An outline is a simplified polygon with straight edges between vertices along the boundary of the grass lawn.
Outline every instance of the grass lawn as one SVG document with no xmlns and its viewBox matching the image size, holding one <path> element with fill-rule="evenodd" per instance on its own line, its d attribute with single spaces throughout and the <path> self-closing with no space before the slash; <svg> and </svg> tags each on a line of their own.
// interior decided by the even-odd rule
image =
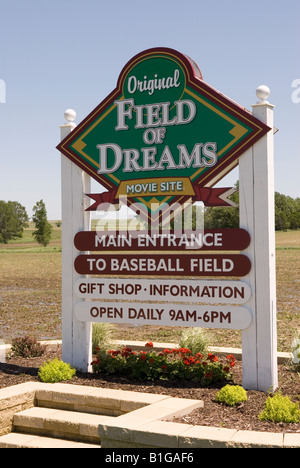
<svg viewBox="0 0 300 468">
<path fill-rule="evenodd" d="M 10 342 L 12 338 L 29 333 L 39 339 L 61 339 L 61 230 L 54 222 L 53 237 L 48 247 L 44 248 L 38 245 L 32 237 L 32 226 L 25 230 L 23 238 L 12 241 L 6 245 L 0 244 L 0 341 Z M 283 351 L 290 351 L 292 342 L 296 329 L 300 329 L 300 231 L 276 232 L 277 307 L 278 317 L 278 350 Z M 120 326 L 115 325 L 114 339 L 178 342 L 183 328 L 152 326 L 134 327 Z M 241 331 L 208 329 L 211 345 L 241 347 Z"/>
</svg>

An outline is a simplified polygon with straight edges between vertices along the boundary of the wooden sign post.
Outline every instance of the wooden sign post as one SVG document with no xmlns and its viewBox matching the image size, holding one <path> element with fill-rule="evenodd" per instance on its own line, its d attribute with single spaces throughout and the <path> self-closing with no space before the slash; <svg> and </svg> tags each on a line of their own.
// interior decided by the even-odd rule
<svg viewBox="0 0 300 468">
<path fill-rule="evenodd" d="M 62 154 L 62 319 L 63 359 L 82 371 L 89 370 L 91 359 L 91 322 L 100 322 L 169 325 L 233 329 L 242 330 L 243 382 L 244 388 L 264 391 L 277 388 L 276 305 L 273 153 L 273 107 L 265 99 L 269 93 L 265 86 L 258 88 L 257 95 L 261 100 L 250 112 L 205 83 L 197 65 L 185 55 L 168 48 L 155 48 L 142 52 L 131 59 L 122 70 L 115 89 L 76 127 L 74 110 L 65 112 L 67 123 L 61 127 L 61 142 L 57 147 Z M 176 221 L 174 229 L 166 229 L 165 214 L 170 217 L 201 200 L 205 206 L 229 206 L 233 204 L 228 198 L 232 188 L 216 188 L 215 184 L 238 164 L 240 168 L 240 229 L 206 231 L 198 225 L 195 230 L 179 229 Z M 139 213 L 149 226 L 143 231 L 91 231 L 90 210 L 120 207 L 123 202 Z M 106 192 L 90 194 L 90 176 L 106 188 Z"/>
<path fill-rule="evenodd" d="M 245 388 L 267 391 L 278 387 L 277 354 L 276 292 L 275 250 L 274 191 L 274 153 L 273 130 L 262 138 L 241 157 L 239 163 L 239 174 L 240 226 L 249 232 L 252 242 L 245 252 L 251 260 L 253 267 L 246 279 L 251 286 L 252 294 L 249 305 L 253 312 L 253 321 L 250 327 L 242 333 L 243 371 L 243 384 Z M 273 129 L 273 112 L 274 106 L 265 100 L 270 95 L 267 87 L 258 87 L 257 96 L 262 100 L 252 107 L 254 115 Z"/>
<path fill-rule="evenodd" d="M 73 264 L 78 252 L 74 247 L 73 240 L 76 233 L 83 230 L 90 230 L 90 212 L 86 211 L 89 205 L 85 193 L 90 193 L 90 176 L 83 171 L 62 154 L 61 165 L 62 205 L 62 357 L 64 361 L 73 364 L 79 371 L 87 371 L 90 367 L 91 360 L 92 356 L 91 351 L 91 323 L 78 321 L 75 316 L 74 311 L 75 305 L 79 300 L 74 291 L 74 282 L 80 277 L 74 269 Z M 74 122 L 76 114 L 73 110 L 69 109 L 65 112 L 65 118 L 67 122 L 61 127 L 61 139 L 65 138 L 76 126 Z"/>
</svg>

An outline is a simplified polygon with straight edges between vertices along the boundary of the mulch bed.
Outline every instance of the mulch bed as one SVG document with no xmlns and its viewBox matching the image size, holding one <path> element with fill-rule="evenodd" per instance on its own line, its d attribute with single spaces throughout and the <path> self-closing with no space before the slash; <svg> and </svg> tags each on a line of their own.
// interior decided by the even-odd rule
<svg viewBox="0 0 300 468">
<path fill-rule="evenodd" d="M 275 432 L 300 432 L 300 423 L 295 424 L 264 422 L 259 421 L 258 416 L 263 409 L 267 394 L 256 391 L 248 391 L 248 400 L 239 406 L 232 408 L 215 402 L 215 395 L 221 386 L 200 387 L 191 382 L 171 382 L 167 381 L 151 382 L 142 382 L 133 381 L 123 377 L 78 373 L 69 383 L 76 385 L 82 385 L 159 394 L 183 398 L 199 399 L 204 401 L 204 407 L 174 421 L 194 425 L 210 426 L 243 430 L 249 430 Z M 48 350 L 41 358 L 28 358 L 12 357 L 4 363 L 0 362 L 0 388 L 11 386 L 30 381 L 38 381 L 38 368 L 44 362 L 55 357 L 61 358 L 61 350 Z M 288 395 L 295 403 L 300 400 L 300 383 L 299 376 L 291 369 L 288 364 L 279 366 L 279 389 L 284 396 Z M 234 370 L 234 383 L 242 385 L 242 371 L 241 362 L 237 361 Z"/>
</svg>

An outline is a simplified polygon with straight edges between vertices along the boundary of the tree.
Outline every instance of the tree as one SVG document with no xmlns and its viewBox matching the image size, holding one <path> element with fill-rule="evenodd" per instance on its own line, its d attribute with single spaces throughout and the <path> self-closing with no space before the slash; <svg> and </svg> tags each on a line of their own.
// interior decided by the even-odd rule
<svg viewBox="0 0 300 468">
<path fill-rule="evenodd" d="M 239 228 L 239 206 L 235 207 L 214 207 L 206 208 L 205 213 L 205 228 L 208 229 Z M 237 181 L 235 185 L 236 192 L 231 195 L 230 199 L 238 205 L 239 205 L 239 181 Z"/>
<path fill-rule="evenodd" d="M 285 230 L 292 229 L 290 230 L 300 229 L 300 198 L 293 199 L 292 197 L 275 192 L 275 230 Z M 239 227 L 239 207 L 214 207 L 205 209 L 205 229 L 211 229 L 235 228 Z M 239 204 L 239 181 L 234 185 L 237 190 L 230 198 L 236 203 Z"/>
<path fill-rule="evenodd" d="M 29 219 L 25 208 L 19 203 L 15 201 L 0 201 L 0 243 L 6 243 L 10 240 L 18 237 L 22 237 L 23 233 L 25 227 L 28 227 L 28 223 Z"/>
<path fill-rule="evenodd" d="M 275 192 L 275 230 L 300 229 L 300 198 L 294 199 L 292 197 L 288 196 Z"/>
<path fill-rule="evenodd" d="M 33 233 L 34 237 L 38 243 L 45 247 L 49 244 L 51 238 L 52 230 L 52 225 L 48 222 L 47 217 L 47 213 L 45 203 L 41 199 L 33 208 L 33 215 L 32 219 L 35 224 L 36 229 Z"/>
</svg>

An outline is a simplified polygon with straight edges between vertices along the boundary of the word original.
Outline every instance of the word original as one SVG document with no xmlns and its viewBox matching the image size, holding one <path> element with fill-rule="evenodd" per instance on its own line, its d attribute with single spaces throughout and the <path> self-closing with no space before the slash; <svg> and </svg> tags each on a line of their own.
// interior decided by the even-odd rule
<svg viewBox="0 0 300 468">
<path fill-rule="evenodd" d="M 154 75 L 154 79 L 150 79 L 146 76 L 144 76 L 144 80 L 139 80 L 133 75 L 129 77 L 127 85 L 127 89 L 129 94 L 133 94 L 137 91 L 141 92 L 146 92 L 151 96 L 156 90 L 169 89 L 174 87 L 176 88 L 180 86 L 179 77 L 180 77 L 180 73 L 178 69 L 174 69 L 174 75 L 166 78 L 158 78 L 157 74 Z"/>
</svg>

